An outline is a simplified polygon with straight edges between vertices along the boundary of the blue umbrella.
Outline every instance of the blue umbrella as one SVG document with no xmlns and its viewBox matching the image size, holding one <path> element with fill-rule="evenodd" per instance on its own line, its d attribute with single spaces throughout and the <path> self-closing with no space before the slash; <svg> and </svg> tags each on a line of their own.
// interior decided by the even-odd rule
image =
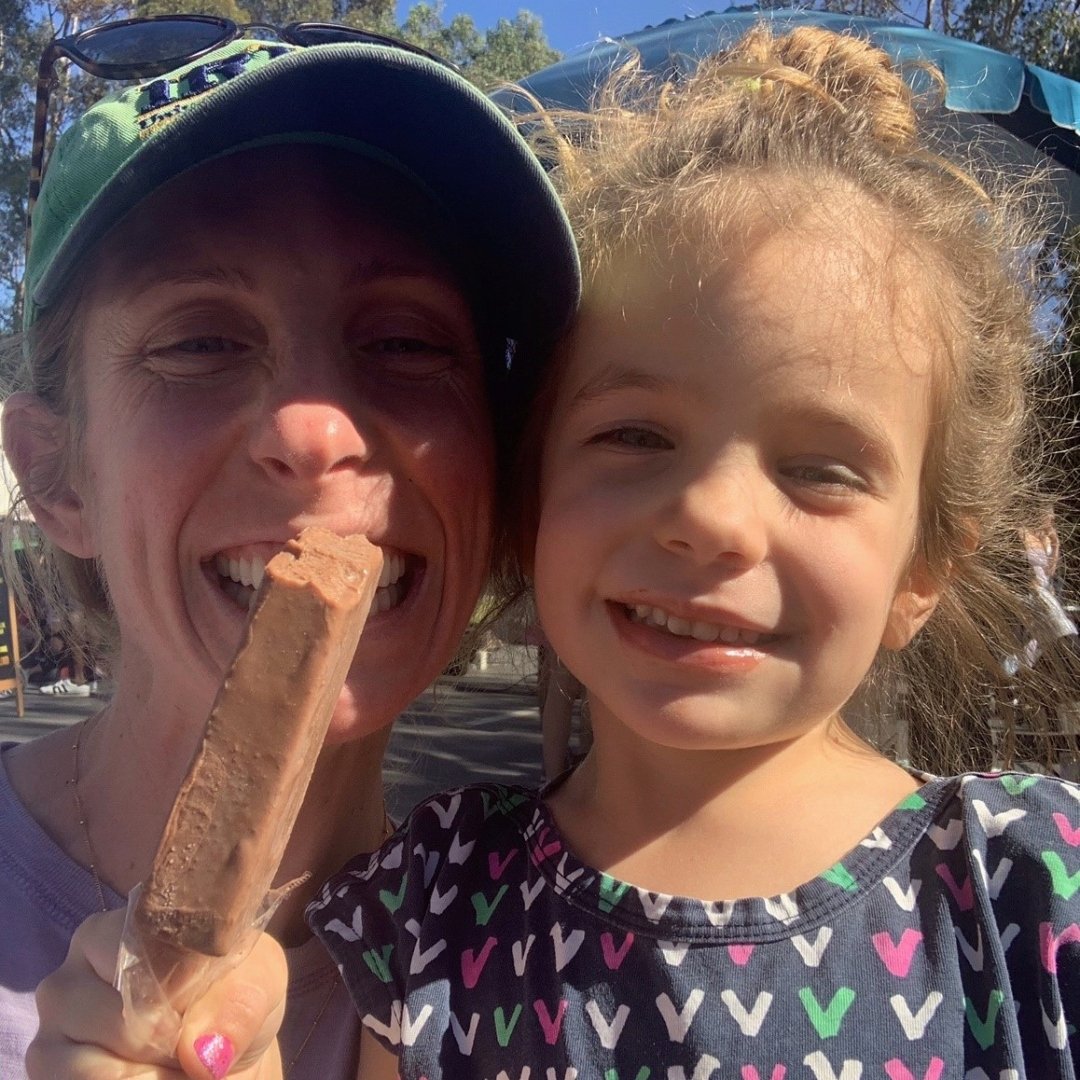
<svg viewBox="0 0 1080 1080">
<path fill-rule="evenodd" d="M 521 85 L 546 104 L 577 109 L 586 108 L 597 85 L 634 49 L 647 69 L 672 73 L 688 70 L 698 59 L 730 44 L 754 24 L 765 20 L 780 32 L 805 24 L 866 36 L 902 64 L 928 60 L 940 69 L 946 82 L 945 107 L 954 114 L 954 127 L 961 138 L 986 138 L 988 131 L 999 134 L 994 146 L 1006 159 L 1031 164 L 1047 154 L 1068 171 L 1057 180 L 1071 220 L 1080 221 L 1080 83 L 987 47 L 901 23 L 839 14 L 787 9 L 762 11 L 735 9 L 673 20 L 600 42 L 522 80 Z M 921 74 L 911 68 L 916 87 Z"/>
</svg>

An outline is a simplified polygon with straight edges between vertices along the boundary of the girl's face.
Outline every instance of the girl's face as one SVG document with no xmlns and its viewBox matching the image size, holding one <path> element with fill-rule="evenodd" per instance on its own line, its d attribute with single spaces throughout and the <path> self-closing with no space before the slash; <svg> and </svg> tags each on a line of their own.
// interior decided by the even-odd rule
<svg viewBox="0 0 1080 1080">
<path fill-rule="evenodd" d="M 305 526 L 317 524 L 342 534 L 363 533 L 383 549 L 392 582 L 378 592 L 330 738 L 342 738 L 384 726 L 439 672 L 457 644 L 487 572 L 493 467 L 482 363 L 470 306 L 447 263 L 422 237 L 438 234 L 432 209 L 399 180 L 337 152 L 277 147 L 235 155 L 194 171 L 150 198 L 109 237 L 89 287 L 81 346 L 85 436 L 75 487 L 80 503 L 76 554 L 100 558 L 121 631 L 121 683 L 136 684 L 155 701 L 208 702 L 240 640 L 252 590 L 242 582 Z"/>
<path fill-rule="evenodd" d="M 557 653 L 588 688 L 599 715 L 610 714 L 640 739 L 682 749 L 737 749 L 787 741 L 828 723 L 860 684 L 881 645 L 903 647 L 929 614 L 937 597 L 910 571 L 916 542 L 920 479 L 929 426 L 933 333 L 919 315 L 919 296 L 900 282 L 917 279 L 917 267 L 887 247 L 879 230 L 848 224 L 847 234 L 761 228 L 718 267 L 701 273 L 691 259 L 623 259 L 588 298 L 571 345 L 542 460 L 541 516 L 533 570 L 541 622 Z"/>
</svg>

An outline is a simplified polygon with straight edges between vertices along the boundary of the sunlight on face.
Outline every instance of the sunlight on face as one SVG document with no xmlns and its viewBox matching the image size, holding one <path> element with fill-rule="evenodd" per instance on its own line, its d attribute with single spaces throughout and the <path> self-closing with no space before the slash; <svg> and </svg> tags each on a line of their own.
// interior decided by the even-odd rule
<svg viewBox="0 0 1080 1080">
<path fill-rule="evenodd" d="M 917 627 L 898 613 L 916 542 L 920 479 L 929 430 L 934 334 L 921 318 L 919 296 L 905 284 L 917 270 L 878 224 L 848 221 L 844 233 L 832 228 L 758 228 L 705 268 L 690 252 L 682 259 L 625 259 L 585 304 L 545 446 L 535 576 L 541 620 L 554 647 L 599 705 L 643 739 L 684 748 L 735 748 L 785 740 L 827 723 L 858 687 L 881 644 L 902 645 Z"/>
</svg>

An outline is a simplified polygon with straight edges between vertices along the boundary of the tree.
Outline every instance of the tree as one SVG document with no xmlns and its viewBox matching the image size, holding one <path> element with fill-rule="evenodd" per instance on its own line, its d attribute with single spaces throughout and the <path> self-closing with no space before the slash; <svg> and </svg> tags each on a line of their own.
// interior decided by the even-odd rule
<svg viewBox="0 0 1080 1080">
<path fill-rule="evenodd" d="M 459 15 L 444 23 L 442 3 L 418 2 L 398 26 L 395 0 L 194 0 L 45 0 L 0 0 L 0 279 L 0 336 L 14 332 L 20 323 L 26 193 L 35 100 L 37 59 L 48 40 L 109 19 L 183 12 L 220 15 L 241 23 L 260 22 L 277 25 L 306 20 L 339 22 L 381 34 L 400 37 L 456 62 L 467 77 L 485 90 L 503 81 L 512 81 L 557 60 L 560 55 L 547 44 L 540 19 L 524 10 L 486 31 L 479 30 L 470 16 Z M 50 152 L 58 132 L 107 87 L 103 82 L 61 62 L 50 101 L 46 154 Z"/>
<path fill-rule="evenodd" d="M 905 22 L 988 46 L 1073 78 L 1080 78 L 1080 2 L 1076 0 L 813 0 L 805 6 L 812 9 Z M 767 0 L 761 7 L 788 6 L 787 0 Z"/>
</svg>

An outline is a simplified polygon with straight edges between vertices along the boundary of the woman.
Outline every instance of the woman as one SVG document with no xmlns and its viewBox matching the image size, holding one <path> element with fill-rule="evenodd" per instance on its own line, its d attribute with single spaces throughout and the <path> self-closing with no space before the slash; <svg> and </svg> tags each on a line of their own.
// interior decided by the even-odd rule
<svg viewBox="0 0 1080 1080">
<path fill-rule="evenodd" d="M 0 791 L 0 904 L 8 917 L 0 966 L 0 1075 L 16 1078 L 37 1025 L 33 989 L 62 960 L 74 929 L 95 911 L 116 907 L 146 874 L 171 803 L 244 625 L 252 572 L 307 524 L 369 535 L 394 568 L 363 637 L 278 878 L 322 880 L 352 850 L 377 845 L 385 825 L 379 770 L 389 724 L 451 658 L 487 573 L 496 459 L 490 413 L 510 419 L 532 362 L 564 326 L 577 300 L 578 274 L 572 239 L 546 178 L 508 122 L 455 72 L 407 47 L 350 40 L 354 33 L 288 27 L 280 40 L 255 41 L 222 20 L 169 19 L 172 32 L 217 34 L 217 48 L 116 93 L 89 109 L 60 139 L 35 209 L 27 275 L 26 329 L 29 388 L 5 403 L 4 445 L 26 499 L 90 625 L 112 633 L 113 699 L 88 723 L 3 752 Z M 281 1056 L 293 1078 L 355 1075 L 359 1023 L 333 968 L 302 924 L 310 887 L 299 887 L 277 911 L 269 927 L 285 947 L 291 972 Z M 126 75 L 143 31 L 160 37 L 160 22 L 123 23 Z M 63 1047 L 38 1047 L 39 1075 L 68 1075 Z M 100 57 L 110 42 L 78 35 L 64 45 Z"/>
</svg>

